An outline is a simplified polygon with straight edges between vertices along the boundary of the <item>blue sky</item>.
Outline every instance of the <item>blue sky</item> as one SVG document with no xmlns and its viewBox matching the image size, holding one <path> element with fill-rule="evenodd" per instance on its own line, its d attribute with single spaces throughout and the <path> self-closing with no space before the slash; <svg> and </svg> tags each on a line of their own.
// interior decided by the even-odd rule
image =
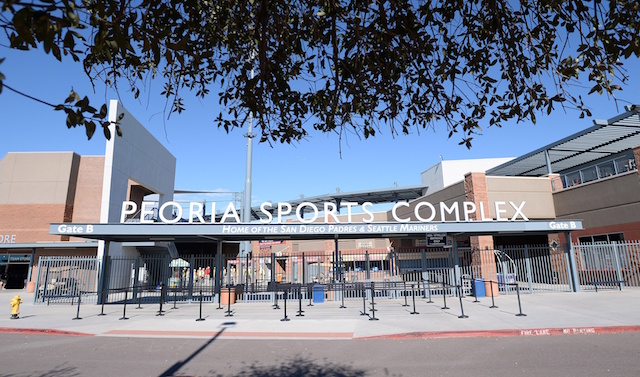
<svg viewBox="0 0 640 377">
<path fill-rule="evenodd" d="M 283 201 L 335 192 L 337 188 L 344 192 L 420 184 L 421 172 L 438 162 L 441 154 L 444 159 L 462 159 L 518 156 L 592 125 L 594 119 L 608 119 L 624 111 L 622 101 L 617 109 L 613 100 L 596 94 L 585 98 L 594 113 L 592 118 L 578 119 L 578 112 L 559 109 L 550 116 L 539 114 L 537 124 L 510 124 L 502 128 L 486 128 L 482 136 L 475 136 L 471 150 L 459 145 L 460 137 L 447 138 L 448 132 L 444 125 L 434 131 L 421 129 L 419 134 L 391 136 L 390 130 L 382 126 L 376 137 L 365 140 L 349 134 L 340 144 L 337 134 L 312 133 L 308 139 L 296 144 L 259 144 L 255 138 L 253 149 L 253 178 L 252 203 Z M 168 121 L 161 113 L 165 104 L 159 94 L 161 83 L 157 81 L 150 83 L 152 93 L 144 93 L 138 101 L 128 94 L 125 87 L 120 93 L 123 104 L 177 159 L 176 189 L 211 190 L 238 192 L 244 190 L 246 157 L 246 129 L 236 130 L 229 134 L 217 128 L 213 121 L 218 112 L 217 99 L 212 96 L 203 101 L 186 96 L 188 109 L 182 114 L 172 114 Z M 74 151 L 82 155 L 104 155 L 105 140 L 99 129 L 89 142 L 82 128 L 67 130 L 64 114 L 4 89 L 0 97 L 1 129 L 0 138 L 0 157 L 11 151 Z M 113 92 L 98 87 L 95 94 L 80 66 L 68 59 L 60 63 L 50 56 L 37 52 L 10 51 L 3 48 L 0 53 L 6 60 L 0 67 L 6 78 L 5 84 L 52 103 L 58 103 L 64 100 L 72 87 L 77 91 L 88 96 L 96 105 L 117 97 Z M 632 79 L 617 98 L 640 104 L 640 74 Z M 629 73 L 640 73 L 640 63 L 636 62 L 627 66 Z"/>
</svg>

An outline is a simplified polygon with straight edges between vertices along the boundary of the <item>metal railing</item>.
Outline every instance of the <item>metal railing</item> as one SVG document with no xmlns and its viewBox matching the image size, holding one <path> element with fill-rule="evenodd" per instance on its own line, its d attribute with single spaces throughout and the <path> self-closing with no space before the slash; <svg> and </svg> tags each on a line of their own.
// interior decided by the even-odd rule
<svg viewBox="0 0 640 377">
<path fill-rule="evenodd" d="M 495 250 L 459 248 L 457 265 L 451 249 L 408 248 L 396 251 L 384 249 L 356 250 L 344 250 L 338 253 L 310 252 L 282 255 L 268 254 L 256 255 L 252 258 L 221 258 L 221 266 L 216 267 L 216 255 L 189 255 L 173 260 L 169 256 L 145 255 L 134 257 L 112 257 L 107 259 L 104 268 L 105 290 L 110 291 L 105 299 L 106 303 L 123 301 L 125 294 L 119 287 L 132 287 L 131 297 L 138 297 L 134 287 L 146 287 L 150 292 L 164 286 L 175 301 L 214 301 L 221 287 L 232 285 L 239 301 L 274 301 L 274 292 L 268 288 L 274 284 L 325 285 L 325 300 L 358 300 L 363 297 L 358 284 L 375 283 L 380 289 L 374 293 L 380 297 L 403 298 L 406 294 L 402 284 L 429 282 L 433 294 L 455 295 L 455 287 L 459 285 L 463 295 L 469 295 L 471 280 L 479 278 L 498 282 L 498 293 L 510 294 L 515 292 L 515 283 L 522 292 L 532 293 L 560 291 L 569 292 L 572 286 L 567 248 L 544 245 L 501 246 Z M 573 245 L 579 287 L 586 290 L 594 290 L 599 286 L 640 287 L 640 242 L 614 242 L 606 243 Z M 73 303 L 78 291 L 85 292 L 82 299 L 86 302 L 101 303 L 97 293 L 103 268 L 97 257 L 40 257 L 37 272 L 34 303 Z M 302 293 L 306 300 L 310 294 Z"/>
</svg>

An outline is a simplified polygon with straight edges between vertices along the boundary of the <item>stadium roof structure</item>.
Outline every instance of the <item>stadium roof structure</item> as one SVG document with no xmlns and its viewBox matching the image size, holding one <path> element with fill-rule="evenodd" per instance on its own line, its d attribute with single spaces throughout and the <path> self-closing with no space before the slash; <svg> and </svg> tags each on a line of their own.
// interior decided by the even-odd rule
<svg viewBox="0 0 640 377">
<path fill-rule="evenodd" d="M 640 145 L 640 105 L 625 107 L 626 112 L 607 120 L 594 120 L 593 126 L 495 167 L 485 173 L 491 176 L 542 176 L 552 173 L 559 173 L 598 159 L 616 154 Z"/>
<path fill-rule="evenodd" d="M 292 205 L 292 213 L 295 213 L 298 206 L 302 203 L 312 203 L 319 206 L 318 208 L 323 208 L 323 203 L 327 202 L 336 203 L 339 212 L 342 203 L 348 202 L 360 204 L 367 202 L 374 204 L 395 203 L 401 201 L 409 201 L 417 199 L 425 194 L 429 186 L 427 185 L 414 185 L 416 186 L 393 187 L 389 188 L 349 192 L 339 192 L 333 193 L 310 197 L 302 197 L 299 199 L 285 201 Z M 252 207 L 252 218 L 258 220 L 267 216 L 260 211 L 260 207 Z"/>
</svg>

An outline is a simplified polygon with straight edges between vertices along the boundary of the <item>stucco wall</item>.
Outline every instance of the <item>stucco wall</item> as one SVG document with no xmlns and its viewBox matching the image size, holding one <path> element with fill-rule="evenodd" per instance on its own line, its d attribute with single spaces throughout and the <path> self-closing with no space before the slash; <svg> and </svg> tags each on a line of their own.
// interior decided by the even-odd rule
<svg viewBox="0 0 640 377">
<path fill-rule="evenodd" d="M 49 223 L 54 222 L 62 222 L 71 221 L 80 156 L 72 152 L 50 152 L 22 153 L 9 153 L 0 160 L 0 234 L 15 236 L 15 243 L 21 243 L 65 240 L 69 238 L 49 235 Z"/>
<path fill-rule="evenodd" d="M 504 216 L 510 218 L 515 214 L 515 210 L 508 202 L 513 202 L 516 206 L 520 206 L 521 202 L 525 202 L 522 211 L 530 220 L 537 220 L 552 219 L 556 218 L 556 212 L 554 208 L 554 201 L 551 186 L 551 180 L 547 177 L 506 177 L 486 176 L 489 203 L 493 203 L 497 201 L 505 202 L 507 204 L 503 208 L 507 210 Z M 491 204 L 490 209 L 491 216 L 495 219 L 495 207 Z"/>
<path fill-rule="evenodd" d="M 635 223 L 640 222 L 640 185 L 637 171 L 628 173 L 568 188 L 553 194 L 557 217 L 561 219 L 582 219 L 587 232 L 579 232 L 583 234 L 592 234 L 588 228 L 597 228 L 628 223 Z"/>
<path fill-rule="evenodd" d="M 408 218 L 412 221 L 418 221 L 414 213 L 416 205 L 422 202 L 428 202 L 436 205 L 442 202 L 449 206 L 455 202 L 461 202 L 465 201 L 465 192 L 464 181 L 452 185 L 444 189 L 429 195 L 424 196 L 409 203 L 409 206 L 403 206 L 399 207 L 396 213 L 399 218 Z M 429 218 L 431 215 L 430 209 L 426 207 L 422 207 L 419 212 L 420 216 L 424 218 Z M 434 221 L 440 221 L 441 219 L 439 207 L 436 206 L 436 215 Z M 448 214 L 445 218 L 446 221 L 454 221 L 456 216 Z M 391 210 L 387 213 L 388 217 L 388 221 L 394 221 Z"/>
</svg>

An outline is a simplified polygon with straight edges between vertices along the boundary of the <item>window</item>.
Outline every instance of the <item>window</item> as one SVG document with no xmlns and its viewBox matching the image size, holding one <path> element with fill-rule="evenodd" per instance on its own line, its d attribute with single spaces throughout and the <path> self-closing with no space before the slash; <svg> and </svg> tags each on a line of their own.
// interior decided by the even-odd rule
<svg viewBox="0 0 640 377">
<path fill-rule="evenodd" d="M 599 165 L 598 166 L 598 173 L 601 179 L 615 174 L 615 170 L 613 161 L 609 161 L 603 164 Z"/>
<path fill-rule="evenodd" d="M 593 167 L 586 168 L 582 170 L 581 170 L 583 181 L 583 182 L 587 182 L 592 181 L 598 179 L 597 171 L 595 166 L 591 166 Z"/>
<path fill-rule="evenodd" d="M 612 234 L 607 234 L 595 235 L 579 237 L 579 243 L 603 243 L 620 242 L 624 242 L 624 233 L 610 233 Z"/>
<path fill-rule="evenodd" d="M 582 183 L 581 179 L 580 174 L 579 172 L 572 172 L 574 173 L 567 174 L 566 177 L 566 186 L 569 187 Z"/>
<path fill-rule="evenodd" d="M 623 158 L 615 160 L 615 165 L 618 173 L 622 173 L 636 169 L 636 165 L 634 160 L 632 159 L 626 158 Z"/>
</svg>

